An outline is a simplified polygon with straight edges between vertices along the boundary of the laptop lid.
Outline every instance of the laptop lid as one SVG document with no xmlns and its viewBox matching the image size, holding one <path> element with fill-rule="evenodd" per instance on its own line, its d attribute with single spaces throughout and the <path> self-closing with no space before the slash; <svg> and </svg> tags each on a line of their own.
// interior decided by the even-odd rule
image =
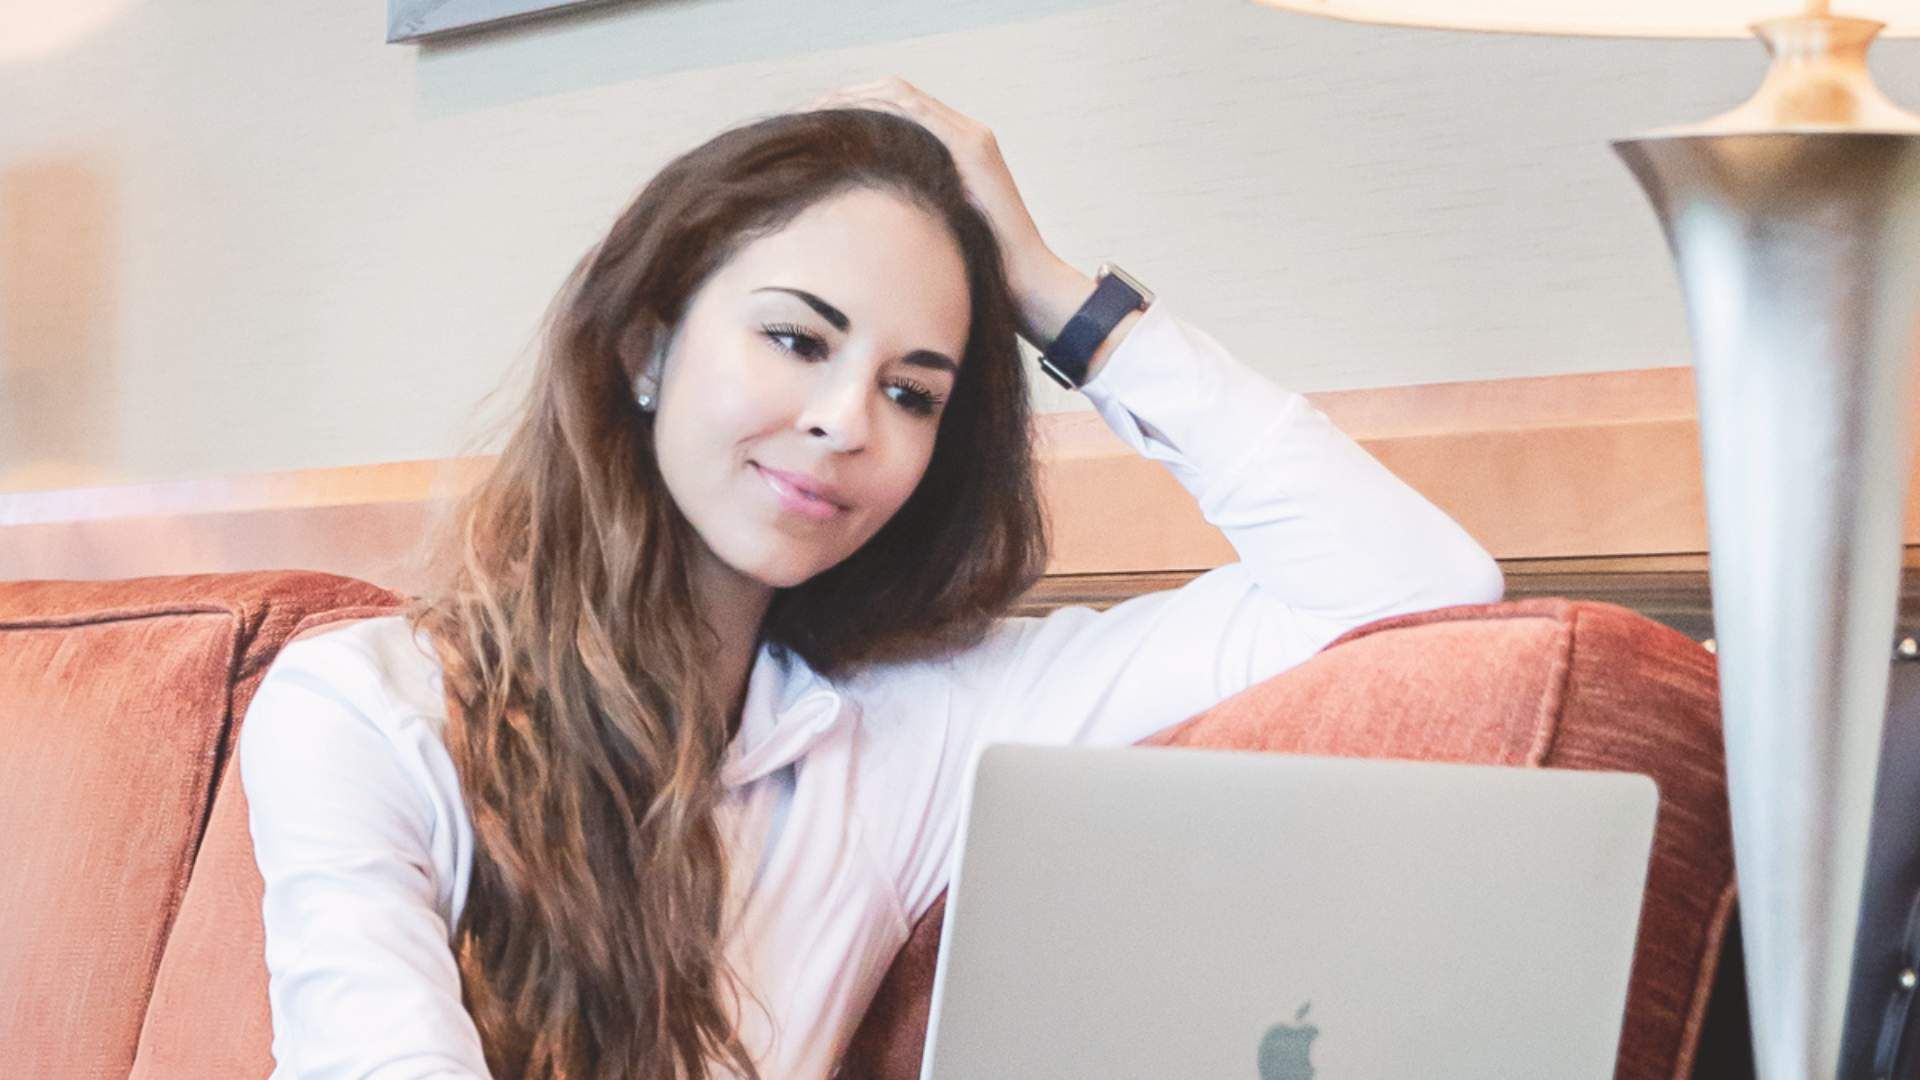
<svg viewBox="0 0 1920 1080">
<path fill-rule="evenodd" d="M 1241 1077 L 1255 1079 L 1612 1077 L 1657 807 L 1654 781 L 1638 774 L 1331 758 L 1186 748 L 1001 745 L 987 745 L 978 756 L 947 905 L 922 1074 L 927 1080 Z"/>
</svg>

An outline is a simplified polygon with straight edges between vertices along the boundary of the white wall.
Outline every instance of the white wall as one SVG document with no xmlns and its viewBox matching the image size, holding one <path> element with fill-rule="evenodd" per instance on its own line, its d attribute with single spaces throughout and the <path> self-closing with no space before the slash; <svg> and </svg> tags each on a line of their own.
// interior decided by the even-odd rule
<svg viewBox="0 0 1920 1080">
<path fill-rule="evenodd" d="M 463 449 L 483 393 L 523 371 L 536 322 L 562 275 L 658 166 L 726 125 L 793 106 L 833 86 L 895 72 L 992 125 L 1050 243 L 1084 269 L 1115 257 L 1241 356 L 1302 391 L 1684 364 L 1682 310 L 1655 221 L 1607 139 L 1729 108 L 1757 86 L 1765 55 L 1755 42 L 1580 41 L 1370 28 L 1285 14 L 1242 0 L 667 0 L 626 3 L 430 47 L 384 45 L 385 0 L 19 0 L 0 6 L 0 491 L 440 457 Z M 1876 70 L 1895 99 L 1920 106 L 1920 48 L 1897 41 L 1878 46 Z M 54 20 L 94 10 L 104 22 L 64 43 L 37 39 Z M 1043 408 L 1083 407 L 1036 376 Z"/>
</svg>

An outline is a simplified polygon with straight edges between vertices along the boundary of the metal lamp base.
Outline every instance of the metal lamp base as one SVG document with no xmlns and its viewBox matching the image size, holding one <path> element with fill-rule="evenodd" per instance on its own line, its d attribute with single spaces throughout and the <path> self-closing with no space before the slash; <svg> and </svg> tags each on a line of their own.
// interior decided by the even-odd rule
<svg viewBox="0 0 1920 1080">
<path fill-rule="evenodd" d="M 1694 345 L 1710 542 L 1709 555 L 1747 975 L 1758 1071 L 1763 1080 L 1834 1076 L 1838 1067 L 1888 684 L 1887 647 L 1895 626 L 1910 434 L 1910 369 L 1920 317 L 1920 134 L 1823 131 L 1725 134 L 1661 134 L 1614 143 L 1660 215 L 1683 284 Z"/>
</svg>

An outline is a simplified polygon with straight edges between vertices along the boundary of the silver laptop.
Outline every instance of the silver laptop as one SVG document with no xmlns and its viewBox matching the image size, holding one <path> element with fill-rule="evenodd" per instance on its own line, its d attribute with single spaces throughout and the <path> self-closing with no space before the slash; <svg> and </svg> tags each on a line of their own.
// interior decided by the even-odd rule
<svg viewBox="0 0 1920 1080">
<path fill-rule="evenodd" d="M 1613 1074 L 1658 798 L 1653 781 L 1635 774 L 1326 758 L 1188 748 L 991 745 L 979 754 L 946 910 L 922 1080 L 1213 1080 L 1381 1080 L 1385 1078 L 1610 1078 Z"/>
</svg>

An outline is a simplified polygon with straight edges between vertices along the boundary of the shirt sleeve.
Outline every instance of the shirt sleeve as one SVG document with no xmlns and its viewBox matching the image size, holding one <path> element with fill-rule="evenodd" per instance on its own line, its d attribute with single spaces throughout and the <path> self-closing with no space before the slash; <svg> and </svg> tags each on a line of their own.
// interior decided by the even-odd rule
<svg viewBox="0 0 1920 1080">
<path fill-rule="evenodd" d="M 322 647 L 325 638 L 288 645 L 265 677 L 247 712 L 238 752 L 255 854 L 265 887 L 262 909 L 276 1073 L 303 1078 L 476 1078 L 488 1075 L 479 1035 L 463 1005 L 435 859 L 436 800 L 411 762 L 419 760 L 403 729 L 356 685 L 363 680 Z"/>
<path fill-rule="evenodd" d="M 1502 598 L 1504 581 L 1493 558 L 1454 521 L 1379 463 L 1307 400 L 1242 364 L 1212 337 L 1179 319 L 1157 299 L 1083 390 L 1111 429 L 1143 456 L 1162 463 L 1193 496 L 1207 521 L 1222 530 L 1240 557 L 1177 588 L 1131 598 L 1103 612 L 1076 605 L 1039 617 L 1005 619 L 969 660 L 977 668 L 959 683 L 974 692 L 954 702 L 977 740 L 1130 744 L 1306 659 L 1347 630 L 1391 615 Z"/>
<path fill-rule="evenodd" d="M 1502 598 L 1504 579 L 1493 558 L 1453 520 L 1385 468 L 1306 399 L 1244 365 L 1210 336 L 1181 320 L 1159 298 L 1142 315 L 1084 391 L 1110 428 L 1138 453 L 1163 465 L 1193 495 L 1206 520 L 1221 530 L 1240 557 L 1176 588 L 1133 597 L 1104 611 L 1073 605 L 1040 617 L 1002 618 L 982 643 L 951 659 L 946 735 L 932 779 L 930 814 L 906 858 L 903 901 L 916 919 L 945 885 L 948 859 L 980 747 L 991 741 L 1129 745 L 1305 660 L 1350 628 L 1393 615 Z"/>
</svg>

